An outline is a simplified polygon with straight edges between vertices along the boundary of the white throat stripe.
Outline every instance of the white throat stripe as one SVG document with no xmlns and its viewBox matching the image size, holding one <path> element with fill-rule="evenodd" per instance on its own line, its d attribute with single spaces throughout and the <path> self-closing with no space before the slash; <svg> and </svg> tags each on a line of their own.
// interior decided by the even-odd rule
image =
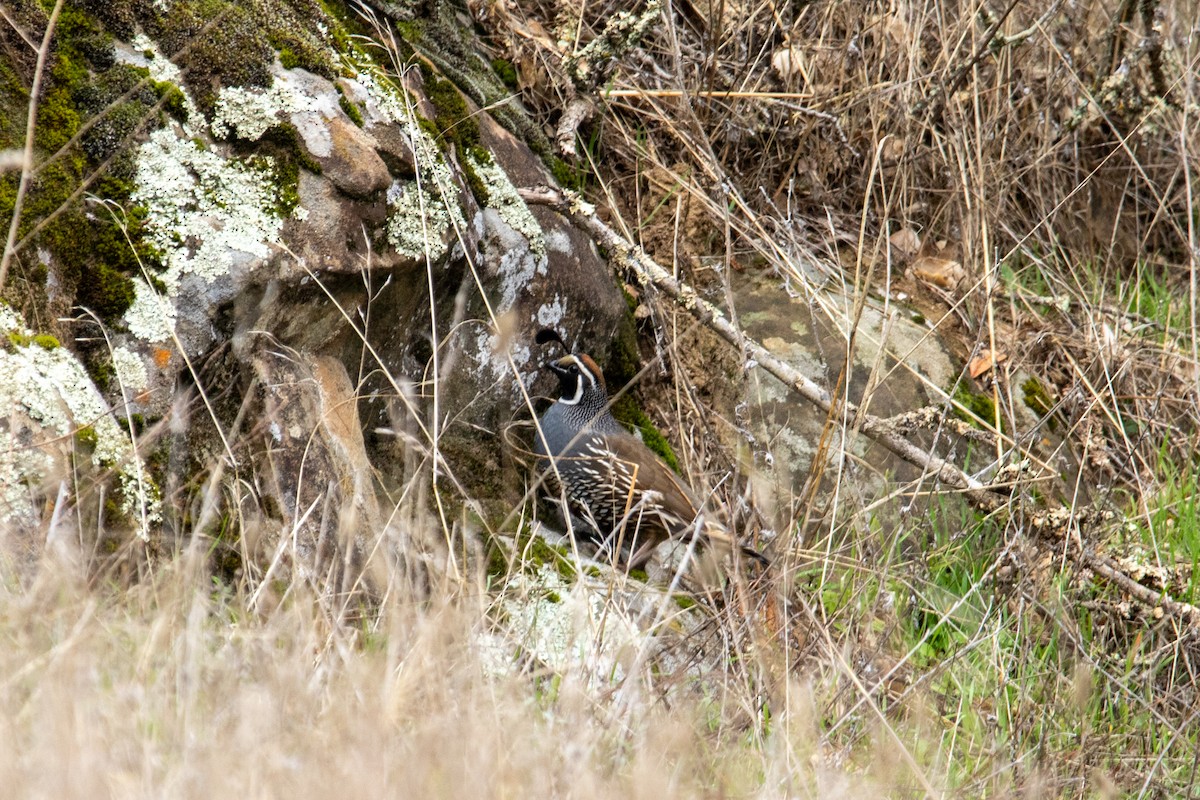
<svg viewBox="0 0 1200 800">
<path fill-rule="evenodd" d="M 577 380 L 577 386 L 575 394 L 571 400 L 563 397 L 558 401 L 568 405 L 576 405 L 581 401 L 584 389 L 583 382 L 582 380 Z"/>
</svg>

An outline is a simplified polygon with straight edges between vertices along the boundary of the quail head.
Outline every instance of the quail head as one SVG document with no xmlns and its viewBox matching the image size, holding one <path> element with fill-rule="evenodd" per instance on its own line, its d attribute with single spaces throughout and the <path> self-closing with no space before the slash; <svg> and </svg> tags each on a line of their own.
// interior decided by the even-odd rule
<svg viewBox="0 0 1200 800">
<path fill-rule="evenodd" d="M 714 520 L 706 519 L 701 505 L 666 464 L 637 437 L 620 425 L 609 411 L 609 401 L 601 369 L 587 354 L 569 354 L 546 365 L 559 379 L 558 398 L 539 419 L 535 447 L 548 501 L 558 504 L 577 535 L 593 539 L 614 553 L 629 554 L 624 563 L 631 569 L 645 565 L 658 545 L 669 539 L 686 540 L 697 536 L 701 544 L 724 545 L 725 549 L 737 549 L 730 534 Z M 550 330 L 538 334 L 539 343 L 562 340 Z M 765 558 L 745 546 L 740 550 L 761 561 Z"/>
</svg>

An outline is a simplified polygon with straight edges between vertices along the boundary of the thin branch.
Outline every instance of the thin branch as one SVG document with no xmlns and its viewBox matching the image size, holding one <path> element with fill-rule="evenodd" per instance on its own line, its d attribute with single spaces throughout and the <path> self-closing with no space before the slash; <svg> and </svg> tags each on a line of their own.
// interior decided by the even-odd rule
<svg viewBox="0 0 1200 800">
<path fill-rule="evenodd" d="M 0 14 L 26 44 L 34 51 L 38 51 L 38 46 L 36 42 L 10 15 L 8 11 L 4 6 L 0 6 Z"/>
</svg>

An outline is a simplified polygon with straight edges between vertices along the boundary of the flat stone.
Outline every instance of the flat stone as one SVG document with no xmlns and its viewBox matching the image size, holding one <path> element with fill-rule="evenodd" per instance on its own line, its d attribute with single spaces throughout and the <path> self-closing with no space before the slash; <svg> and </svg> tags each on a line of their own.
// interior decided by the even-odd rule
<svg viewBox="0 0 1200 800">
<path fill-rule="evenodd" d="M 374 138 L 360 129 L 344 115 L 338 115 L 326 121 L 329 136 L 327 153 L 315 152 L 309 147 L 310 154 L 321 165 L 324 176 L 343 193 L 353 198 L 365 198 L 388 188 L 391 183 L 391 175 L 386 164 L 376 151 L 377 143 Z"/>
</svg>

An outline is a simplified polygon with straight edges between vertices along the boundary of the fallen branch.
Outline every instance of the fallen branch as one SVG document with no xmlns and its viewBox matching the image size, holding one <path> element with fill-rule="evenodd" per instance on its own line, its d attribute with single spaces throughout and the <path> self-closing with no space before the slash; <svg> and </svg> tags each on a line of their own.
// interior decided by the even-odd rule
<svg viewBox="0 0 1200 800">
<path fill-rule="evenodd" d="M 917 466 L 947 485 L 959 490 L 974 507 L 988 514 L 1019 501 L 974 478 L 955 465 L 924 450 L 903 437 L 902 432 L 913 428 L 916 420 L 890 420 L 863 413 L 854 402 L 832 397 L 829 392 L 738 329 L 717 307 L 700 297 L 694 289 L 676 278 L 597 217 L 594 208 L 573 192 L 541 186 L 518 190 L 526 203 L 550 206 L 585 231 L 620 264 L 631 271 L 640 282 L 663 291 L 706 326 L 827 414 L 836 408 L 862 432 L 909 463 Z M 1166 592 L 1145 587 L 1110 558 L 1082 547 L 1082 536 L 1075 535 L 1075 549 L 1082 564 L 1158 614 L 1165 613 L 1192 625 L 1200 626 L 1200 608 L 1171 598 Z M 1030 530 L 1041 539 L 1056 540 L 1087 523 L 1103 521 L 1107 516 L 1091 510 L 1058 509 L 1032 516 Z"/>
</svg>

